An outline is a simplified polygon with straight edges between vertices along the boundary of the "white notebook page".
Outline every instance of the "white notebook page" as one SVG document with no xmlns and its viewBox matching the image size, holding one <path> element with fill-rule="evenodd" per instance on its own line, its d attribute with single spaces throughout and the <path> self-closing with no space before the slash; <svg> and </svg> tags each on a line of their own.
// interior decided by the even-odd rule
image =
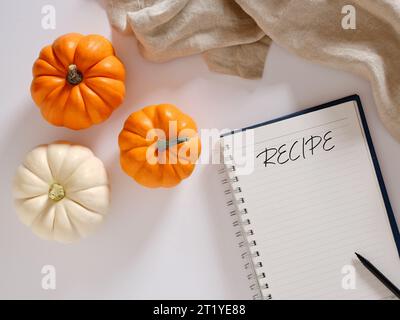
<svg viewBox="0 0 400 320">
<path fill-rule="evenodd" d="M 360 120 L 356 102 L 352 101 L 253 129 L 255 138 L 254 144 L 255 168 L 253 173 L 239 176 L 237 184 L 242 192 L 235 197 L 243 197 L 245 202 L 238 205 L 240 210 L 247 208 L 247 213 L 242 218 L 251 220 L 245 230 L 253 230 L 254 235 L 248 237 L 248 241 L 256 240 L 256 246 L 251 247 L 252 252 L 258 251 L 260 255 L 253 260 L 262 264 L 257 273 L 265 273 L 265 281 L 269 287 L 264 294 L 270 293 L 273 299 L 378 299 L 391 297 L 391 293 L 360 264 L 354 255 L 355 251 L 367 258 L 398 286 L 400 286 L 400 261 L 376 174 Z M 307 143 L 303 154 L 302 144 L 312 136 L 321 136 L 314 138 L 315 150 L 310 151 L 311 140 Z M 273 148 L 278 149 L 283 144 L 280 164 Z M 291 145 L 293 147 L 290 160 L 289 153 Z M 231 139 L 224 139 L 229 144 Z M 270 157 L 267 164 L 263 162 Z M 265 151 L 268 147 L 267 158 Z"/>
</svg>

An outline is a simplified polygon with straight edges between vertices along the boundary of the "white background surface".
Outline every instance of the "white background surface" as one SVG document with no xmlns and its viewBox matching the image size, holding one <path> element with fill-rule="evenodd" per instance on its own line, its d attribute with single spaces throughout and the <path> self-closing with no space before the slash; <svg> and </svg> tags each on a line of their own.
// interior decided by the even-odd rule
<svg viewBox="0 0 400 320">
<path fill-rule="evenodd" d="M 147 62 L 138 54 L 135 41 L 132 37 L 121 35 L 110 27 L 102 2 L 94 0 L 44 1 L 0 1 L 1 48 L 0 105 L 0 152 L 1 156 L 0 175 L 0 298 L 36 298 L 40 299 L 75 298 L 174 298 L 246 299 L 250 297 L 229 218 L 225 206 L 215 166 L 199 165 L 192 176 L 176 188 L 167 190 L 149 190 L 141 187 L 122 172 L 119 166 L 119 155 L 117 137 L 127 116 L 145 105 L 163 102 L 174 103 L 195 119 L 200 128 L 235 128 L 249 125 L 355 93 L 361 96 L 389 194 L 398 222 L 400 218 L 400 169 L 400 146 L 386 131 L 378 118 L 370 87 L 367 81 L 347 73 L 322 67 L 296 57 L 275 45 L 270 50 L 263 79 L 254 81 L 210 73 L 199 55 L 159 65 Z M 10 185 L 14 172 L 26 153 L 36 145 L 60 139 L 82 144 L 91 148 L 104 162 L 110 175 L 112 190 L 112 207 L 108 219 L 96 234 L 77 244 L 67 246 L 40 240 L 19 222 L 13 209 Z M 41 48 L 50 43 L 58 36 L 67 32 L 98 33 L 111 39 L 127 70 L 127 97 L 123 104 L 106 123 L 79 132 L 53 127 L 45 122 L 30 97 L 31 67 Z M 44 291 L 41 287 L 41 267 L 48 264 L 55 265 L 57 273 L 57 290 Z M 41 26 L 41 7 L 50 3 L 56 7 L 57 26 L 55 30 L 44 30 Z"/>
</svg>

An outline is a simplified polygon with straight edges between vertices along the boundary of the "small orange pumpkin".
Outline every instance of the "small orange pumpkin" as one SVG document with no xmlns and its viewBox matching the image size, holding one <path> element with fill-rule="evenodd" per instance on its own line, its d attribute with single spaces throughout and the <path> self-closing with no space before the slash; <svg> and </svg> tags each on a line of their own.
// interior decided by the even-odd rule
<svg viewBox="0 0 400 320">
<path fill-rule="evenodd" d="M 196 125 L 192 118 L 182 112 L 175 106 L 168 104 L 161 104 L 159 105 L 151 105 L 131 114 L 126 121 L 122 130 L 119 136 L 120 158 L 120 163 L 123 170 L 141 185 L 152 188 L 163 187 L 172 187 L 178 184 L 182 180 L 190 176 L 194 169 L 196 160 L 200 154 L 201 147 Z"/>
<path fill-rule="evenodd" d="M 34 101 L 39 107 L 44 118 L 53 125 L 66 127 L 77 130 L 86 128 L 106 120 L 111 114 L 123 101 L 125 94 L 125 69 L 122 63 L 115 55 L 114 48 L 108 40 L 99 35 L 90 35 L 84 36 L 77 33 L 71 33 L 62 36 L 55 40 L 53 44 L 43 48 L 33 66 L 33 80 L 31 84 L 31 94 Z"/>
</svg>

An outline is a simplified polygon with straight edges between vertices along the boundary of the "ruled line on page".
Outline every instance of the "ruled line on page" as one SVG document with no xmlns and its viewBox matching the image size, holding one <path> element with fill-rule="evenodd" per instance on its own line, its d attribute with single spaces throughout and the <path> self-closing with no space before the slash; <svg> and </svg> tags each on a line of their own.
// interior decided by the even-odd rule
<svg viewBox="0 0 400 320">
<path fill-rule="evenodd" d="M 266 274 L 271 284 L 270 291 L 279 298 L 328 298 L 332 297 L 351 298 L 384 298 L 388 293 L 369 278 L 360 279 L 360 291 L 352 292 L 344 290 L 340 285 L 340 269 L 344 263 L 354 264 L 354 250 L 361 250 L 377 260 L 387 264 L 388 275 L 398 273 L 400 266 L 389 223 L 369 151 L 358 116 L 357 105 L 351 101 L 344 104 L 324 109 L 277 123 L 253 129 L 255 136 L 254 152 L 255 156 L 267 148 L 277 148 L 284 144 L 289 144 L 304 138 L 302 134 L 306 131 L 309 136 L 324 134 L 324 130 L 333 130 L 334 148 L 324 152 L 312 153 L 296 162 L 266 164 L 256 160 L 254 172 L 249 175 L 240 176 L 237 185 L 241 187 L 242 193 L 235 198 L 243 197 L 244 203 L 237 204 L 239 209 L 247 208 L 247 215 L 242 219 L 250 219 L 251 224 L 248 228 L 254 230 L 254 235 L 247 238 L 256 241 L 256 247 L 251 249 L 259 251 L 263 266 L 259 269 Z"/>
</svg>

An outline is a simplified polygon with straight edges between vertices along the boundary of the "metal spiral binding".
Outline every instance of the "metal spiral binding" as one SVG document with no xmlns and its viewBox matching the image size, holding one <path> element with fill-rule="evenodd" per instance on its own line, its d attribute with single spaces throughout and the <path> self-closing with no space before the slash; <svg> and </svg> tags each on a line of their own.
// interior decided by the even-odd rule
<svg viewBox="0 0 400 320">
<path fill-rule="evenodd" d="M 234 233 L 238 239 L 238 247 L 245 251 L 240 255 L 244 261 L 245 259 L 244 268 L 247 272 L 247 279 L 251 282 L 249 287 L 254 293 L 252 298 L 256 300 L 261 299 L 269 300 L 272 299 L 272 295 L 267 292 L 269 286 L 266 280 L 266 273 L 258 271 L 263 267 L 262 261 L 258 261 L 260 255 L 259 251 L 256 250 L 257 242 L 254 238 L 254 231 L 250 228 L 251 222 L 250 218 L 248 218 L 248 209 L 242 206 L 245 204 L 245 199 L 241 196 L 242 188 L 237 185 L 239 182 L 239 178 L 235 175 L 236 167 L 233 165 L 226 165 L 218 171 L 218 173 L 225 176 L 221 181 L 222 184 L 227 186 L 224 192 L 226 196 L 229 196 L 229 200 L 227 200 L 226 204 L 229 209 L 229 213 L 234 219 L 232 225 L 240 230 Z M 224 149 L 229 148 L 229 146 L 225 146 Z M 233 160 L 231 156 L 229 160 Z"/>
</svg>

